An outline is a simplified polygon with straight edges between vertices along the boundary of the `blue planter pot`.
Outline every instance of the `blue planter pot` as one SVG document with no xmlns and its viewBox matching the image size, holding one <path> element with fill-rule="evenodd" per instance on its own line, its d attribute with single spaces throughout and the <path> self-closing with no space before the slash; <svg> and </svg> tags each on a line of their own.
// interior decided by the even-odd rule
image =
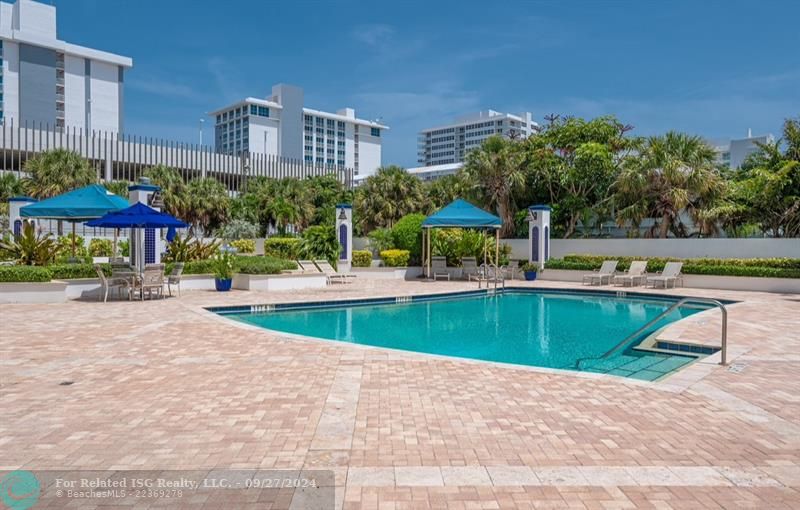
<svg viewBox="0 0 800 510">
<path fill-rule="evenodd" d="M 230 290 L 232 285 L 232 279 L 215 279 L 215 286 L 216 290 L 222 292 Z"/>
<path fill-rule="evenodd" d="M 536 280 L 537 276 L 537 271 L 525 271 L 524 273 L 524 277 L 526 281 L 532 281 Z"/>
</svg>

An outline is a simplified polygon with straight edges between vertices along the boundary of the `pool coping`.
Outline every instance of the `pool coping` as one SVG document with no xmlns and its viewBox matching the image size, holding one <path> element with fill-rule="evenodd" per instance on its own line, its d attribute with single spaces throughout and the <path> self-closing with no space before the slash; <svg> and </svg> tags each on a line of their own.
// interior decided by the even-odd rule
<svg viewBox="0 0 800 510">
<path fill-rule="evenodd" d="M 282 340 L 286 339 L 326 343 L 368 350 L 382 351 L 413 359 L 425 360 L 436 359 L 448 361 L 495 365 L 501 368 L 523 370 L 555 375 L 566 375 L 588 379 L 597 379 L 648 387 L 670 392 L 681 392 L 687 388 L 683 385 L 675 386 L 668 383 L 672 377 L 711 357 L 702 358 L 673 352 L 668 354 L 679 356 L 694 357 L 695 359 L 678 370 L 669 372 L 654 380 L 644 380 L 604 373 L 527 365 L 415 351 L 350 342 L 334 339 L 297 334 L 267 328 L 232 319 L 226 316 L 247 313 L 335 308 L 348 305 L 367 306 L 378 304 L 400 304 L 435 301 L 450 298 L 492 295 L 517 292 L 523 294 L 558 294 L 603 296 L 619 298 L 632 297 L 645 300 L 674 302 L 691 295 L 660 294 L 599 289 L 564 289 L 517 287 L 512 286 L 499 289 L 486 289 L 397 296 L 385 296 L 353 299 L 275 303 L 250 305 L 204 306 L 198 308 L 205 315 L 238 328 L 270 333 Z M 729 299 L 720 299 L 725 306 L 743 302 Z M 669 327 L 689 318 L 685 317 L 664 327 Z M 713 307 L 698 313 L 713 311 Z M 660 329 L 644 339 L 659 333 Z"/>
</svg>

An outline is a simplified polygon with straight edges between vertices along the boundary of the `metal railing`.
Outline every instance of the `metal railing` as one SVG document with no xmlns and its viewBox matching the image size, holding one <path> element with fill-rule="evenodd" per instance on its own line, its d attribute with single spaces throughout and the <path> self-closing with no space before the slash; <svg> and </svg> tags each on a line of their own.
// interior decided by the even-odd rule
<svg viewBox="0 0 800 510">
<path fill-rule="evenodd" d="M 722 320 L 721 327 L 721 358 L 720 365 L 727 365 L 727 310 L 724 304 L 718 300 L 710 298 L 696 297 L 687 297 L 681 299 L 675 303 L 666 310 L 628 336 L 600 357 L 590 357 L 578 359 L 575 364 L 575 369 L 580 369 L 581 362 L 589 360 L 602 360 L 607 359 L 669 314 L 681 307 L 689 303 L 700 304 L 710 304 L 718 307 L 721 311 Z"/>
</svg>

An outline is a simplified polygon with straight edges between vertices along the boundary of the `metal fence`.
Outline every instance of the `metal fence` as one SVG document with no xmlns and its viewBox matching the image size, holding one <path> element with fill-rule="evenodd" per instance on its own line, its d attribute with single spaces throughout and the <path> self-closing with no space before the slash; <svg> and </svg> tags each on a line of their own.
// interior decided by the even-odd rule
<svg viewBox="0 0 800 510">
<path fill-rule="evenodd" d="M 75 152 L 87 159 L 97 172 L 98 178 L 106 181 L 119 180 L 135 182 L 146 169 L 161 164 L 171 167 L 178 171 L 186 182 L 203 177 L 212 177 L 218 180 L 232 192 L 238 192 L 244 188 L 248 179 L 261 176 L 273 178 L 304 178 L 310 176 L 334 175 L 348 188 L 353 186 L 353 169 L 336 166 L 312 164 L 301 160 L 249 152 L 238 155 L 221 154 L 210 147 L 147 137 L 92 130 L 88 132 L 81 128 L 69 127 L 62 128 L 40 123 L 15 124 L 12 118 L 0 124 L 0 170 L 24 172 L 25 161 L 38 153 L 57 148 L 64 148 Z"/>
</svg>

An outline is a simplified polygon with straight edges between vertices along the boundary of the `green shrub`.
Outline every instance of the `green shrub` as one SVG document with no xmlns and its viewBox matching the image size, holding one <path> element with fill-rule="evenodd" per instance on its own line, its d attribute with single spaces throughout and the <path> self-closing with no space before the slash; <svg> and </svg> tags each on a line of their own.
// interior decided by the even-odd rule
<svg viewBox="0 0 800 510">
<path fill-rule="evenodd" d="M 79 264 L 55 264 L 47 267 L 52 271 L 52 278 L 58 280 L 72 279 L 89 278 L 94 278 L 98 277 L 94 268 L 94 264 L 88 263 L 81 263 Z M 105 274 L 109 276 L 111 269 L 109 264 L 100 264 Z"/>
<path fill-rule="evenodd" d="M 380 257 L 386 267 L 407 267 L 410 259 L 410 254 L 408 250 L 390 249 L 392 250 L 385 250 L 380 252 Z"/>
<path fill-rule="evenodd" d="M 333 226 L 328 226 L 318 225 L 309 227 L 302 233 L 298 254 L 303 258 L 312 260 L 323 259 L 327 260 L 330 264 L 336 267 L 336 262 L 341 248 Z"/>
<path fill-rule="evenodd" d="M 15 266 L 0 266 L 0 282 L 49 282 L 52 278 L 52 273 L 48 267 L 36 266 L 17 265 Z"/>
<path fill-rule="evenodd" d="M 391 231 L 393 243 L 393 248 L 409 251 L 411 261 L 418 264 L 421 260 L 422 234 L 422 224 L 426 217 L 426 215 L 415 213 L 403 217 L 393 226 Z"/>
<path fill-rule="evenodd" d="M 214 236 L 228 240 L 249 239 L 258 237 L 260 229 L 259 225 L 240 219 L 234 219 L 216 231 Z"/>
<path fill-rule="evenodd" d="M 70 232 L 69 234 L 57 238 L 56 242 L 59 248 L 59 254 L 67 257 L 72 256 L 72 244 L 73 234 Z M 75 243 L 75 254 L 76 258 L 82 258 L 88 256 L 89 252 L 84 243 L 84 237 L 77 235 L 74 235 Z"/>
<path fill-rule="evenodd" d="M 238 253 L 245 253 L 247 254 L 255 252 L 255 240 L 251 239 L 238 239 L 229 242 L 229 245 L 237 250 Z"/>
<path fill-rule="evenodd" d="M 107 239 L 98 238 L 94 238 L 90 240 L 88 251 L 89 249 L 89 255 L 93 257 L 111 257 L 112 255 L 113 245 L 111 240 Z"/>
<path fill-rule="evenodd" d="M 436 229 L 432 233 L 432 255 L 446 257 L 449 266 L 459 266 L 463 257 L 475 257 L 481 264 L 485 253 L 489 261 L 494 263 L 495 253 L 495 238 L 482 232 L 474 230 L 457 228 Z M 500 247 L 500 265 L 508 264 L 511 248 L 508 244 L 504 243 Z"/>
<path fill-rule="evenodd" d="M 184 268 L 182 274 L 190 275 L 205 274 L 213 274 L 214 271 L 212 261 L 207 259 L 208 260 L 197 260 L 185 262 Z M 175 262 L 168 262 L 165 269 L 166 273 L 172 272 Z"/>
<path fill-rule="evenodd" d="M 57 256 L 60 249 L 57 243 L 50 234 L 42 235 L 37 234 L 33 225 L 29 223 L 26 223 L 21 234 L 17 237 L 9 236 L 0 241 L 0 247 L 8 258 L 15 261 L 19 264 L 26 265 L 46 265 L 52 262 Z"/>
<path fill-rule="evenodd" d="M 130 241 L 127 239 L 118 242 L 118 250 L 120 255 L 124 257 L 129 257 L 130 255 Z"/>
<path fill-rule="evenodd" d="M 252 256 L 250 257 L 236 257 L 234 263 L 234 272 L 245 274 L 278 274 L 284 270 L 298 269 L 296 263 L 290 260 L 266 256 Z"/>
<path fill-rule="evenodd" d="M 382 251 L 390 249 L 393 247 L 394 242 L 391 229 L 385 228 L 376 228 L 367 234 L 368 240 L 368 247 L 375 253 L 379 253 Z"/>
<path fill-rule="evenodd" d="M 288 237 L 271 237 L 264 240 L 264 255 L 273 257 L 294 260 L 298 258 L 300 239 Z"/>
<path fill-rule="evenodd" d="M 368 250 L 354 250 L 352 253 L 352 265 L 355 267 L 370 267 L 372 260 L 372 252 Z"/>
</svg>

